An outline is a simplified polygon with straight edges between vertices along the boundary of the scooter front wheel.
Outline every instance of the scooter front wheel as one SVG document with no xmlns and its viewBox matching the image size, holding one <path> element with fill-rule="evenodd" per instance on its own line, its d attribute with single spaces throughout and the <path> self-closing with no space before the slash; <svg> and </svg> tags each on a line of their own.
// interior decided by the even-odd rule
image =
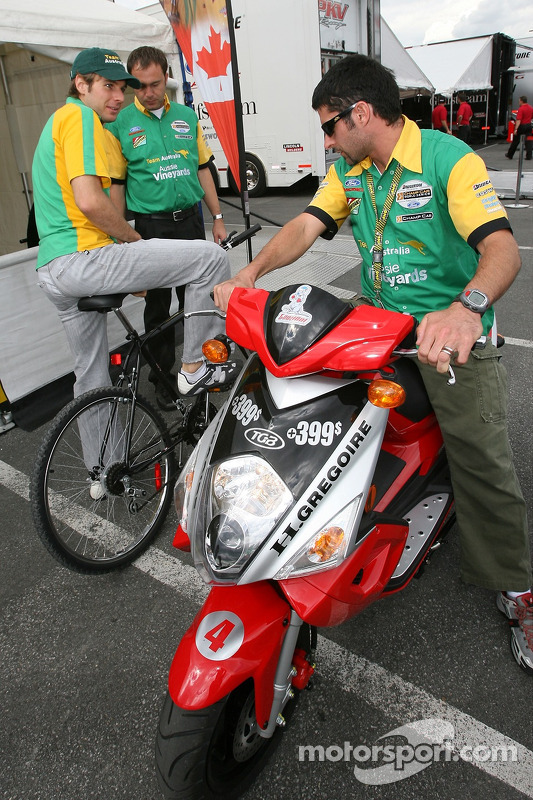
<svg viewBox="0 0 533 800">
<path fill-rule="evenodd" d="M 166 800 L 230 800 L 241 795 L 261 770 L 279 742 L 281 730 L 277 728 L 272 738 L 266 739 L 259 735 L 255 716 L 254 687 L 251 679 L 240 686 L 220 701 L 204 709 L 189 711 L 175 705 L 168 692 L 162 709 L 156 743 L 156 765 L 159 784 Z"/>
</svg>

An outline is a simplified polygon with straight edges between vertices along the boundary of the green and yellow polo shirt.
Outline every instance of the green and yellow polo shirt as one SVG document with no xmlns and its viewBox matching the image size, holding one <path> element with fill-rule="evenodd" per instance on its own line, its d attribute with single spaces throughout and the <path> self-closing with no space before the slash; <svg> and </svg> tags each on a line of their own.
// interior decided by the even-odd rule
<svg viewBox="0 0 533 800">
<path fill-rule="evenodd" d="M 371 173 L 374 181 L 377 211 L 381 213 L 397 163 L 402 164 L 403 170 L 383 234 L 383 266 L 381 298 L 386 308 L 413 315 L 420 320 L 427 312 L 447 308 L 476 272 L 479 255 L 475 248 L 481 240 L 494 231 L 510 228 L 506 213 L 499 200 L 489 179 L 484 162 L 460 140 L 432 130 L 420 130 L 414 122 L 404 118 L 404 127 L 385 171 L 381 175 L 370 157 L 351 167 L 343 157 L 333 164 L 306 211 L 320 219 L 327 227 L 324 237 L 331 240 L 348 217 L 363 261 L 361 278 L 363 291 L 370 298 L 374 297 L 372 261 L 376 216 L 369 192 L 366 173 Z M 483 317 L 484 333 L 492 327 L 494 314 L 491 308 Z"/>
<path fill-rule="evenodd" d="M 37 269 L 57 257 L 79 251 L 95 249 L 112 243 L 113 239 L 91 223 L 75 204 L 71 183 L 74 178 L 84 175 L 94 175 L 100 178 L 104 191 L 108 193 L 111 182 L 106 147 L 106 135 L 97 114 L 76 98 L 68 98 L 65 105 L 53 114 L 43 130 L 34 155 L 32 174 L 36 222 L 40 239 L 37 263 Z"/>
<path fill-rule="evenodd" d="M 165 95 L 165 106 L 161 118 L 146 110 L 137 99 L 121 111 L 115 121 L 105 126 L 114 136 L 118 156 L 112 155 L 113 161 L 121 156 L 123 165 L 121 178 L 126 180 L 126 203 L 129 210 L 139 213 L 164 213 L 192 207 L 202 198 L 204 193 L 198 179 L 198 168 L 206 167 L 213 155 L 205 143 L 196 113 L 187 106 L 169 102 Z"/>
</svg>

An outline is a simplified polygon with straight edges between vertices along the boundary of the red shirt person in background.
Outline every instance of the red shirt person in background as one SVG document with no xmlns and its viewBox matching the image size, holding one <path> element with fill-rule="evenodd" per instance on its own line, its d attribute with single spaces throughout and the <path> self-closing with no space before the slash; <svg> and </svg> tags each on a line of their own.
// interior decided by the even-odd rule
<svg viewBox="0 0 533 800">
<path fill-rule="evenodd" d="M 447 110 L 442 99 L 440 99 L 432 112 L 432 123 L 433 129 L 442 131 L 444 133 L 451 133 L 447 123 Z"/>
<path fill-rule="evenodd" d="M 472 108 L 466 99 L 465 95 L 459 93 L 458 98 L 460 103 L 457 115 L 458 137 L 469 145 L 471 136 L 471 129 L 470 125 L 473 114 Z"/>
<path fill-rule="evenodd" d="M 512 159 L 515 152 L 519 144 L 521 136 L 525 136 L 526 154 L 526 160 L 532 160 L 533 141 L 527 137 L 532 135 L 533 107 L 527 101 L 526 95 L 519 98 L 519 107 L 516 117 L 513 138 L 506 156 L 507 158 Z"/>
</svg>

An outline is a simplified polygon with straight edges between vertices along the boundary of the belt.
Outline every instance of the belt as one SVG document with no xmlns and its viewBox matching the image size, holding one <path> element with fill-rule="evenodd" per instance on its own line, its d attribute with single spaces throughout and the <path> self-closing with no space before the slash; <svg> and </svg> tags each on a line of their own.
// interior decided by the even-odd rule
<svg viewBox="0 0 533 800">
<path fill-rule="evenodd" d="M 180 209 L 170 212 L 166 212 L 147 214 L 134 212 L 135 218 L 141 218 L 158 220 L 172 220 L 176 222 L 184 220 L 196 214 L 197 212 L 197 205 L 196 205 L 184 210 Z"/>
</svg>

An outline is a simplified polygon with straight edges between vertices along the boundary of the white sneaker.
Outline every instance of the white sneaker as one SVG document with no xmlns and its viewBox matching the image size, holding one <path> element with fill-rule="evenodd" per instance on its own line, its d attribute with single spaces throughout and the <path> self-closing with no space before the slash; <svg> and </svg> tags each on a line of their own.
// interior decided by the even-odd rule
<svg viewBox="0 0 533 800">
<path fill-rule="evenodd" d="M 511 649 L 516 661 L 528 674 L 533 675 L 533 595 L 531 591 L 514 598 L 510 598 L 503 592 L 497 594 L 496 603 L 499 611 L 508 618 L 511 629 Z"/>
<path fill-rule="evenodd" d="M 186 396 L 192 396 L 207 391 L 218 391 L 230 388 L 238 375 L 242 368 L 242 363 L 233 361 L 220 364 L 214 364 L 208 363 L 205 370 L 200 377 L 194 383 L 190 383 L 184 372 L 180 370 L 178 377 L 178 389 L 181 395 Z"/>
</svg>

